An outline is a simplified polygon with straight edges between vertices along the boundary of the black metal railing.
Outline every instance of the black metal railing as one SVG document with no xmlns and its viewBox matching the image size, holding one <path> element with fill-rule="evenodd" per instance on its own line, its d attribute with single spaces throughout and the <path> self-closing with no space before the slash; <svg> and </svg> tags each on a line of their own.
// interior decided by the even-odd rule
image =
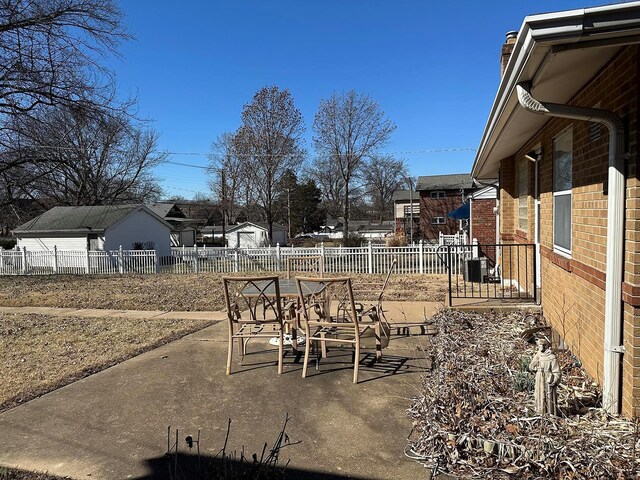
<svg viewBox="0 0 640 480">
<path fill-rule="evenodd" d="M 536 284 L 536 250 L 534 244 L 474 244 L 462 246 L 442 246 L 438 251 L 439 258 L 447 266 L 449 281 L 449 304 L 452 305 L 452 299 L 495 299 L 537 303 L 538 295 Z M 463 258 L 459 258 L 461 247 L 467 252 Z M 453 268 L 457 260 L 457 268 Z"/>
</svg>

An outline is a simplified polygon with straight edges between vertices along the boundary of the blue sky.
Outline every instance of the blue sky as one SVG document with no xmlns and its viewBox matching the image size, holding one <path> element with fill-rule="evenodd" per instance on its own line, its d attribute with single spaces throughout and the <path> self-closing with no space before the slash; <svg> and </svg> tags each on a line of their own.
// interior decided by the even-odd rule
<svg viewBox="0 0 640 480">
<path fill-rule="evenodd" d="M 230 0 L 226 1 L 120 0 L 127 26 L 136 39 L 121 46 L 121 58 L 111 61 L 121 96 L 137 95 L 140 116 L 152 120 L 151 126 L 160 133 L 160 149 L 170 152 L 169 161 L 206 166 L 211 143 L 219 134 L 237 129 L 242 108 L 262 86 L 273 85 L 289 89 L 307 124 L 306 149 L 313 155 L 311 126 L 320 100 L 335 92 L 355 90 L 373 97 L 398 128 L 384 150 L 406 160 L 412 176 L 469 172 L 478 144 L 500 79 L 499 54 L 507 30 L 519 30 L 525 15 L 604 4 L 586 1 L 458 1 L 430 2 L 423 0 Z M 167 164 L 156 168 L 166 194 L 191 198 L 198 192 L 210 195 L 203 169 Z"/>
</svg>

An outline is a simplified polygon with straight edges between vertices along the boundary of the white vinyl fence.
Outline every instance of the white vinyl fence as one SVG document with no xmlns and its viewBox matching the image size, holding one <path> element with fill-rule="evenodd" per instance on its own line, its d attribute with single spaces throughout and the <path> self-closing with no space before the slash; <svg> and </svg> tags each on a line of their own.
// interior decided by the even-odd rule
<svg viewBox="0 0 640 480">
<path fill-rule="evenodd" d="M 0 249 L 0 275 L 86 274 L 211 273 L 233 273 L 271 271 L 279 272 L 286 271 L 287 257 L 321 256 L 324 260 L 324 272 L 354 274 L 360 273 L 383 274 L 387 272 L 393 260 L 397 260 L 397 272 L 407 274 L 448 274 L 445 262 L 451 261 L 453 274 L 460 273 L 464 260 L 471 257 L 472 246 L 458 245 L 452 249 L 448 260 L 446 248 L 420 243 L 416 245 L 401 247 L 391 247 L 370 245 L 363 247 L 321 247 L 314 248 L 292 247 L 267 247 L 251 249 L 239 249 L 207 247 L 173 248 L 170 256 L 158 256 L 154 250 L 79 251 L 71 251 L 54 249 L 50 251 L 29 251 L 25 249 L 5 250 Z"/>
</svg>

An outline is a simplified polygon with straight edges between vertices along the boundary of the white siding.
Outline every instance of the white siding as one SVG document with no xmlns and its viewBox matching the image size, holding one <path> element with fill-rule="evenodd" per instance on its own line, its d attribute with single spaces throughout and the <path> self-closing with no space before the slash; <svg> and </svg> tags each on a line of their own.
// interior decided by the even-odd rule
<svg viewBox="0 0 640 480">
<path fill-rule="evenodd" d="M 470 197 L 475 200 L 488 199 L 497 199 L 497 189 L 492 187 L 486 187 L 473 193 Z"/>
<path fill-rule="evenodd" d="M 87 250 L 87 234 L 79 234 L 73 236 L 61 237 L 47 237 L 27 238 L 18 236 L 17 241 L 17 246 L 21 248 L 25 247 L 29 251 L 53 251 L 54 245 L 59 250 Z"/>
<path fill-rule="evenodd" d="M 147 243 L 152 241 L 156 250 L 160 256 L 170 255 L 170 229 L 168 225 L 162 222 L 155 217 L 143 210 L 139 210 L 127 216 L 127 217 L 120 222 L 107 229 L 105 236 L 106 237 L 104 250 L 117 250 L 121 245 L 124 250 L 131 250 L 135 242 Z"/>
</svg>

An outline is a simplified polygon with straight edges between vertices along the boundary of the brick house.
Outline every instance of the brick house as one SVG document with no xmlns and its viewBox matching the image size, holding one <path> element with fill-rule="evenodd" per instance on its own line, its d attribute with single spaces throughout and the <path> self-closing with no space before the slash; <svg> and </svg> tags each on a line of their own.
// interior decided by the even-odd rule
<svg viewBox="0 0 640 480">
<path fill-rule="evenodd" d="M 447 235 L 452 235 L 457 233 L 459 229 L 459 221 L 447 217 L 448 213 L 460 207 L 466 197 L 478 188 L 474 186 L 471 176 L 467 174 L 450 174 L 447 175 L 419 176 L 416 186 L 416 190 L 420 197 L 420 228 L 422 239 L 433 242 L 438 240 L 440 233 Z"/>
<path fill-rule="evenodd" d="M 541 301 L 544 315 L 555 331 L 580 359 L 590 375 L 603 386 L 603 405 L 610 411 L 632 416 L 640 406 L 640 186 L 637 152 L 640 72 L 640 2 L 526 16 L 519 32 L 510 32 L 502 49 L 503 74 L 474 163 L 472 177 L 483 180 L 499 176 L 500 242 L 535 244 L 539 269 L 535 283 L 541 288 Z M 503 265 L 505 271 L 514 265 Z"/>
</svg>

